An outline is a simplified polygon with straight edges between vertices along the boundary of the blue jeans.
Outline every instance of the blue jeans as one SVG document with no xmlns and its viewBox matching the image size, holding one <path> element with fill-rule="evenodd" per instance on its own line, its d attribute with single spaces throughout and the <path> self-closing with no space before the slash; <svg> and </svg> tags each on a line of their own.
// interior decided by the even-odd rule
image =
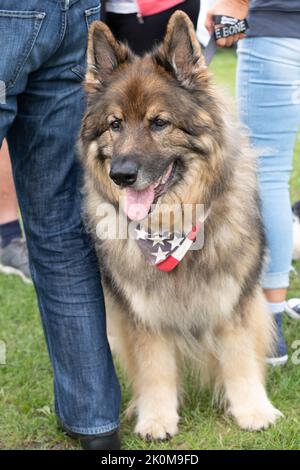
<svg viewBox="0 0 300 470">
<path fill-rule="evenodd" d="M 74 150 L 84 108 L 82 81 L 85 69 L 88 26 L 93 21 L 100 18 L 100 0 L 0 0 L 0 79 L 6 83 L 6 104 L 0 104 L 0 144 L 6 136 L 12 160 L 14 177 L 28 244 L 32 274 L 54 374 L 55 407 L 57 415 L 64 426 L 75 433 L 92 434 L 107 432 L 119 426 L 120 389 L 106 335 L 105 309 L 97 260 L 89 238 L 83 227 L 81 215 L 81 171 Z"/>
<path fill-rule="evenodd" d="M 239 42 L 238 53 L 237 86 L 238 107 L 241 119 L 249 129 L 251 141 L 258 154 L 258 174 L 263 215 L 269 252 L 269 257 L 262 281 L 262 287 L 271 289 L 288 287 L 292 253 L 292 218 L 289 191 L 289 182 L 292 166 L 293 151 L 297 132 L 300 121 L 300 39 L 285 38 L 258 37 L 245 39 Z"/>
</svg>

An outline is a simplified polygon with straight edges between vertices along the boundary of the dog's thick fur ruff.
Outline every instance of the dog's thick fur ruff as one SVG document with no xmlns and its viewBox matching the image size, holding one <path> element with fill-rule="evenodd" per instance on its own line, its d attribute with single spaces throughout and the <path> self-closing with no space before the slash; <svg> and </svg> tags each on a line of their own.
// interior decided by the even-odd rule
<svg viewBox="0 0 300 470">
<path fill-rule="evenodd" d="M 280 414 L 269 401 L 265 391 L 265 357 L 271 351 L 273 334 L 271 316 L 267 311 L 259 282 L 264 254 L 264 241 L 255 174 L 255 159 L 240 126 L 228 111 L 223 99 L 213 85 L 191 22 L 183 12 L 175 12 L 169 23 L 164 42 L 143 58 L 135 57 L 129 49 L 115 40 L 107 26 L 99 22 L 93 24 L 90 31 L 86 85 L 88 104 L 82 127 L 79 146 L 85 173 L 86 213 L 91 232 L 95 234 L 99 219 L 96 214 L 99 204 L 106 202 L 117 208 L 122 191 L 109 177 L 111 162 L 121 155 L 135 154 L 150 176 L 157 177 L 157 173 L 174 157 L 178 162 L 173 184 L 158 200 L 156 210 L 163 204 L 205 203 L 211 209 L 205 224 L 205 240 L 203 249 L 189 252 L 174 271 L 166 273 L 148 265 L 134 240 L 95 240 L 105 293 L 108 321 L 114 344 L 132 386 L 133 394 L 132 408 L 137 414 L 136 432 L 147 439 L 164 439 L 177 433 L 181 365 L 187 357 L 199 368 L 203 382 L 211 384 L 217 397 L 222 397 L 225 408 L 243 429 L 256 430 L 268 427 Z M 155 115 L 166 115 L 171 124 L 159 132 L 153 132 L 146 125 Z M 115 132 L 109 125 L 110 115 L 125 123 L 122 132 Z"/>
</svg>

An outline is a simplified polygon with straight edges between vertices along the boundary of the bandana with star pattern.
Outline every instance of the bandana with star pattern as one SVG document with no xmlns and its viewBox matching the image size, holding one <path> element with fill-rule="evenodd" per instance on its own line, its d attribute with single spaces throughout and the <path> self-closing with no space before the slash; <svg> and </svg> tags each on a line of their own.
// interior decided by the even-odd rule
<svg viewBox="0 0 300 470">
<path fill-rule="evenodd" d="M 174 269 L 179 263 L 190 249 L 203 225 L 199 223 L 186 235 L 176 232 L 171 234 L 167 233 L 160 234 L 156 233 L 151 234 L 149 233 L 138 225 L 135 229 L 134 237 L 138 245 L 145 257 L 148 263 L 163 271 L 168 272 Z"/>
</svg>

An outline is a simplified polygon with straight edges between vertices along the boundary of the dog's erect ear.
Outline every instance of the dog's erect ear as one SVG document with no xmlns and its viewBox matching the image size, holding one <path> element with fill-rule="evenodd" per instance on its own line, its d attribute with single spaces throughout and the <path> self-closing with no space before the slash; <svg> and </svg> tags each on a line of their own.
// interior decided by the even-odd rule
<svg viewBox="0 0 300 470">
<path fill-rule="evenodd" d="M 132 53 L 127 47 L 116 40 L 107 25 L 100 21 L 96 21 L 90 26 L 87 57 L 88 67 L 86 75 L 86 85 L 87 91 L 94 91 L 100 87 L 105 80 L 107 80 L 112 73 L 116 68 L 130 60 Z"/>
<path fill-rule="evenodd" d="M 179 81 L 188 84 L 191 80 L 191 78 L 201 74 L 206 68 L 203 53 L 202 55 L 201 46 L 198 40 L 193 24 L 187 15 L 181 11 L 176 11 L 169 20 L 165 37 L 163 42 L 154 55 L 158 62 L 168 70 L 172 70 Z"/>
</svg>

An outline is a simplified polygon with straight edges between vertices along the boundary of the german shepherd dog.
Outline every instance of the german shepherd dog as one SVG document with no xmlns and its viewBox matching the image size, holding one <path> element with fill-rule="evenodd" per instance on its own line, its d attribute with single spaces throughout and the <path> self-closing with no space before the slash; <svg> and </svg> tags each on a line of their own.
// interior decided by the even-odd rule
<svg viewBox="0 0 300 470">
<path fill-rule="evenodd" d="M 191 21 L 183 12 L 178 11 L 170 18 L 164 41 L 142 57 L 135 56 L 127 46 L 116 41 L 108 27 L 100 22 L 95 22 L 90 29 L 86 82 L 87 104 L 79 141 L 79 148 L 85 174 L 86 213 L 89 228 L 94 234 L 104 288 L 109 328 L 112 333 L 115 347 L 132 387 L 133 397 L 130 408 L 137 416 L 135 432 L 146 439 L 167 439 L 178 431 L 181 372 L 187 361 L 195 366 L 204 384 L 211 384 L 214 395 L 242 429 L 259 430 L 272 424 L 281 413 L 270 403 L 265 390 L 265 358 L 272 348 L 273 338 L 272 318 L 267 310 L 259 281 L 264 255 L 264 240 L 255 172 L 255 159 L 242 129 L 232 116 L 213 84 Z M 139 221 L 138 229 L 145 233 L 150 217 L 171 205 L 175 207 L 170 228 L 175 232 L 187 205 L 204 204 L 205 238 L 202 249 L 188 250 L 174 269 L 164 270 L 148 262 L 137 240 L 132 237 L 105 237 L 99 227 L 99 207 L 112 207 L 117 215 L 129 225 L 135 219 Z M 160 235 L 164 228 L 163 212 L 154 223 Z M 162 253 L 161 240 L 157 242 L 156 252 Z"/>
</svg>

